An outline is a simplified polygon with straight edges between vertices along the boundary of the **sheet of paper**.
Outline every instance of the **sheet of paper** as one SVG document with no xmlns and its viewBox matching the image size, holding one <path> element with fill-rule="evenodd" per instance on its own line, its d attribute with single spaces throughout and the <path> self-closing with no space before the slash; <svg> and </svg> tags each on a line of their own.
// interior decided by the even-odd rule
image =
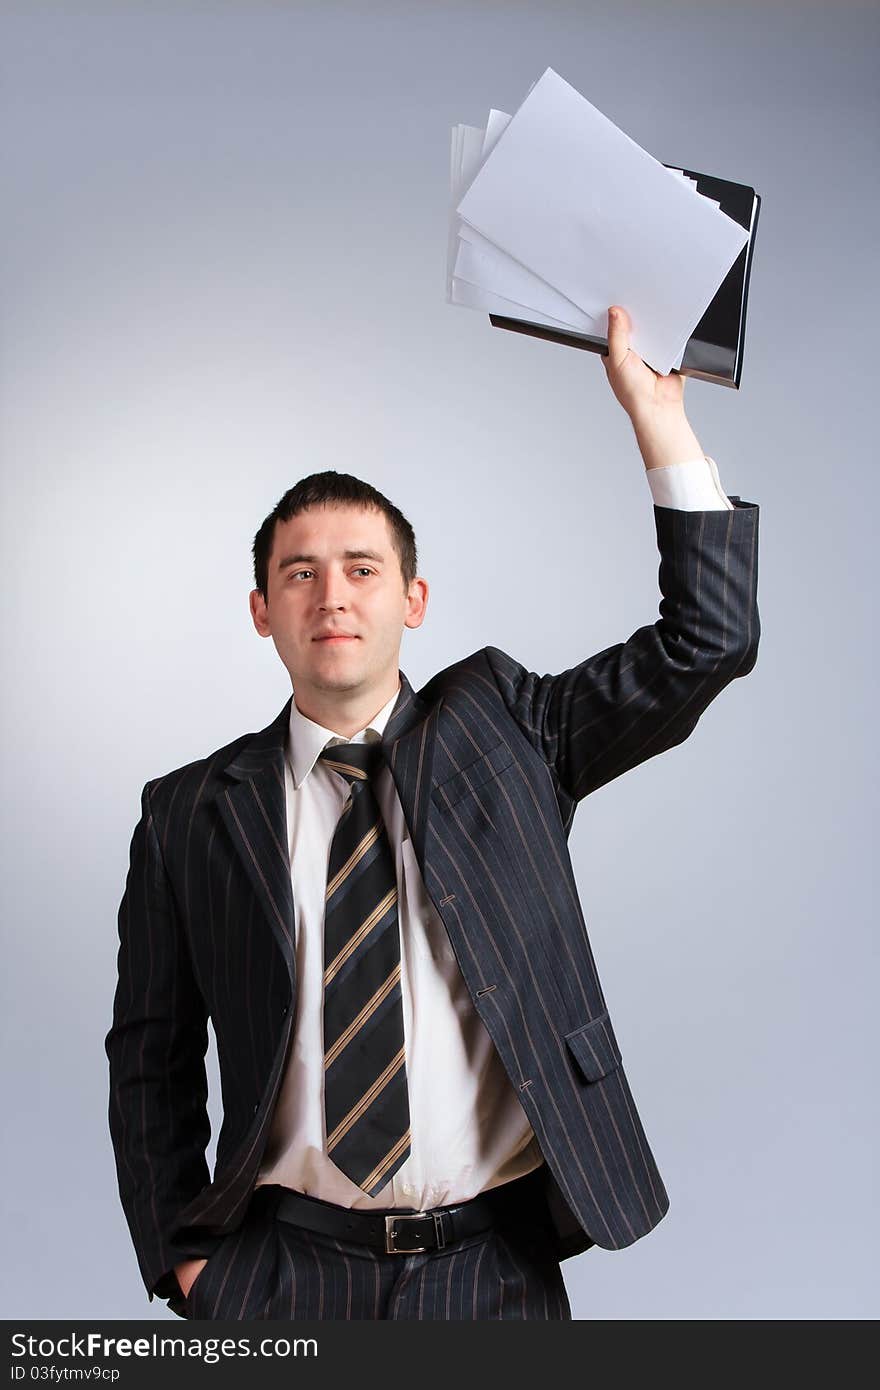
<svg viewBox="0 0 880 1390">
<path fill-rule="evenodd" d="M 506 299 L 463 281 L 453 278 L 450 297 L 450 302 L 486 312 L 502 315 L 564 331 L 569 330 L 571 326 L 550 317 L 539 313 L 531 308 Z"/>
<path fill-rule="evenodd" d="M 453 300 L 451 286 L 453 278 L 471 284 L 506 302 L 506 307 L 495 306 L 491 311 L 520 317 L 523 309 L 535 310 L 537 317 L 530 320 L 594 334 L 600 331 L 595 319 L 579 310 L 577 306 L 473 229 L 463 227 L 454 207 L 478 171 L 487 151 L 499 136 L 511 118 L 508 114 L 492 110 L 485 133 L 473 127 L 459 126 L 453 129 L 451 156 L 452 206 L 450 230 L 450 248 L 457 240 L 457 250 L 451 249 L 447 267 L 447 298 L 452 302 L 469 302 L 463 291 Z M 481 299 L 472 307 L 484 307 Z"/>
<path fill-rule="evenodd" d="M 631 315 L 633 348 L 653 369 L 665 374 L 679 361 L 684 346 L 748 238 L 748 232 L 647 153 L 549 67 L 496 139 L 455 210 L 463 221 L 591 317 L 604 337 L 609 303 L 622 303 Z"/>
<path fill-rule="evenodd" d="M 711 205 L 720 210 L 720 203 L 715 200 L 709 199 L 706 194 L 701 194 L 697 188 L 697 181 L 685 175 L 683 171 L 672 168 L 668 166 L 663 166 L 667 168 L 667 172 L 672 174 L 688 185 Z"/>
<path fill-rule="evenodd" d="M 577 331 L 596 334 L 599 330 L 596 319 L 578 308 L 573 302 L 474 229 L 466 227 L 459 219 L 459 247 L 455 269 L 458 277 L 534 309 Z M 511 120 L 510 114 L 491 109 L 482 146 L 481 165 Z M 472 181 L 478 171 L 474 170 L 469 174 L 468 183 Z"/>
<path fill-rule="evenodd" d="M 452 128 L 450 154 L 450 170 L 451 200 L 447 255 L 447 298 L 451 300 L 452 281 L 458 245 L 458 234 L 461 224 L 456 205 L 463 195 L 480 165 L 484 130 L 460 124 Z M 470 177 L 466 178 L 464 171 L 470 169 Z"/>
<path fill-rule="evenodd" d="M 524 267 L 489 244 L 486 250 L 467 241 L 460 241 L 453 272 L 457 278 L 553 317 L 557 321 L 581 332 L 594 333 L 602 331 L 595 318 L 580 311 L 572 302 L 540 280 Z"/>
</svg>

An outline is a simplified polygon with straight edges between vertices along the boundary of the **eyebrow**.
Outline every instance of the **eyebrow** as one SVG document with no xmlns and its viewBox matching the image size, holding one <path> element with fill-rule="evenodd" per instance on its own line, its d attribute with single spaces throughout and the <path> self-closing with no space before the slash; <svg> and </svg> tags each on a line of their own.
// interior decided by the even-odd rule
<svg viewBox="0 0 880 1390">
<path fill-rule="evenodd" d="M 278 569 L 281 570 L 298 563 L 315 564 L 320 563 L 320 557 L 314 555 L 298 553 L 287 555 L 279 561 Z M 343 552 L 343 558 L 347 560 L 356 559 L 368 559 L 379 562 L 384 564 L 384 556 L 372 550 L 360 548 L 361 549 L 348 549 Z"/>
</svg>

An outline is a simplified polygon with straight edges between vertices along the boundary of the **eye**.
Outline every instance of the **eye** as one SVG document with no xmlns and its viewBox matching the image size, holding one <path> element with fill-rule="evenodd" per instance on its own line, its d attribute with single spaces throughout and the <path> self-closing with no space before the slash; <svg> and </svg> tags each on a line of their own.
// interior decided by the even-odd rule
<svg viewBox="0 0 880 1390">
<path fill-rule="evenodd" d="M 371 574 L 375 572 L 369 567 L 365 566 L 363 567 L 358 567 L 358 572 Z"/>
</svg>

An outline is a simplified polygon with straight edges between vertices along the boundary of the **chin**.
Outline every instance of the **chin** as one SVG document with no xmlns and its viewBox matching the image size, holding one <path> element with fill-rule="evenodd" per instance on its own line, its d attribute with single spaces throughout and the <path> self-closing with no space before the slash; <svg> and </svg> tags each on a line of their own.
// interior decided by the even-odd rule
<svg viewBox="0 0 880 1390">
<path fill-rule="evenodd" d="M 349 669 L 334 672 L 327 670 L 320 670 L 313 673 L 311 683 L 315 688 L 330 691 L 343 691 L 359 687 L 363 682 L 363 673 Z"/>
</svg>

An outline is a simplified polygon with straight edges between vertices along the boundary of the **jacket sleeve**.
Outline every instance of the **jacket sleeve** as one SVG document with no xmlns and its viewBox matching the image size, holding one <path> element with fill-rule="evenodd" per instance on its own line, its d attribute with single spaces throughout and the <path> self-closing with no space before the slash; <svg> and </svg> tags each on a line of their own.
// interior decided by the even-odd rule
<svg viewBox="0 0 880 1390">
<path fill-rule="evenodd" d="M 757 598 L 758 506 L 732 495 L 733 510 L 690 511 L 653 506 L 659 554 L 660 616 L 655 623 L 638 628 L 631 636 L 559 674 L 537 675 L 495 647 L 486 648 L 490 667 L 510 713 L 554 773 L 557 785 L 572 804 L 649 758 L 686 740 L 706 707 L 732 679 L 746 675 L 755 665 L 760 634 Z"/>
<path fill-rule="evenodd" d="M 181 1260 L 209 1255 L 220 1239 L 207 1235 L 179 1249 L 167 1239 L 176 1215 L 209 1181 L 205 1151 L 210 1132 L 204 1059 L 207 1048 L 207 1010 L 192 970 L 190 957 L 166 873 L 153 815 L 148 781 L 141 794 L 142 816 L 132 835 L 129 870 L 118 916 L 118 976 L 111 1027 L 104 1040 L 109 1066 L 109 1121 L 121 1200 L 150 1301 L 155 1295 L 180 1300 L 181 1292 L 173 1267 Z"/>
</svg>

